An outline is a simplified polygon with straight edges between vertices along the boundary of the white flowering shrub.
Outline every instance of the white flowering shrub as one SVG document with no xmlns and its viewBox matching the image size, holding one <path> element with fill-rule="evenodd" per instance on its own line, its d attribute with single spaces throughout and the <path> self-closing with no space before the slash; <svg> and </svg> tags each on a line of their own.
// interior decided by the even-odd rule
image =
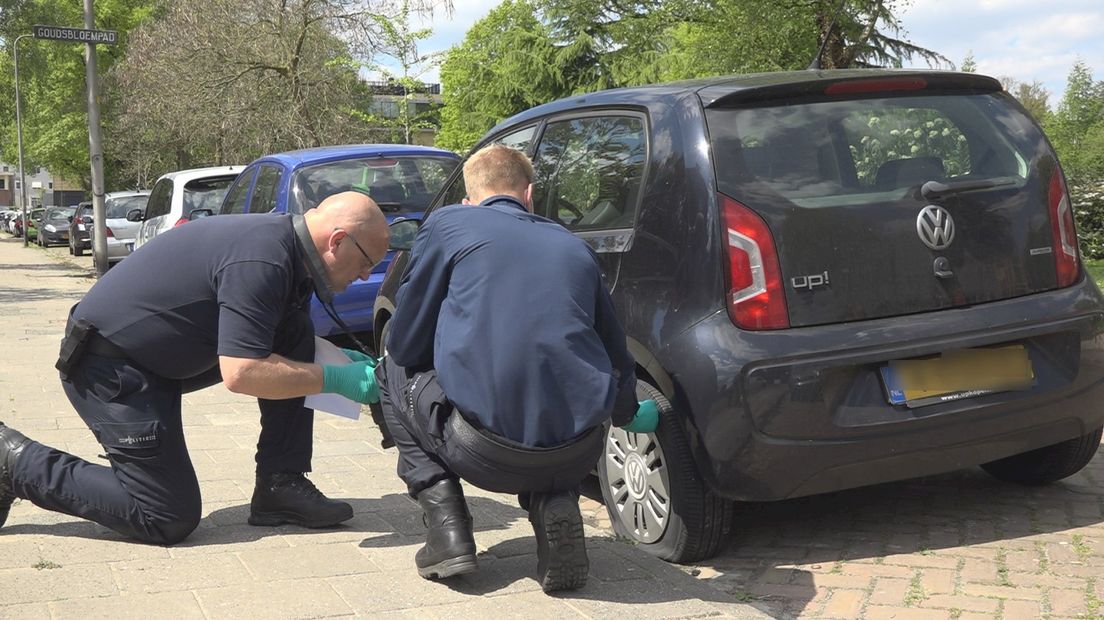
<svg viewBox="0 0 1104 620">
<path fill-rule="evenodd" d="M 1083 257 L 1089 259 L 1104 259 L 1104 181 L 1098 180 L 1088 180 L 1069 178 L 1068 182 L 1070 197 L 1080 242 L 1080 248 Z"/>
</svg>

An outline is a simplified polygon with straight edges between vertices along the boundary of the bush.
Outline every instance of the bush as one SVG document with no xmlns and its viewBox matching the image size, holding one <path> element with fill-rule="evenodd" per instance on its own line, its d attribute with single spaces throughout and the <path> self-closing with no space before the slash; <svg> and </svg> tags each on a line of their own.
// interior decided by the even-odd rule
<svg viewBox="0 0 1104 620">
<path fill-rule="evenodd" d="M 1104 259 L 1104 181 L 1086 181 L 1079 179 L 1069 179 L 1068 184 L 1077 230 L 1079 237 L 1082 256 L 1088 259 Z"/>
</svg>

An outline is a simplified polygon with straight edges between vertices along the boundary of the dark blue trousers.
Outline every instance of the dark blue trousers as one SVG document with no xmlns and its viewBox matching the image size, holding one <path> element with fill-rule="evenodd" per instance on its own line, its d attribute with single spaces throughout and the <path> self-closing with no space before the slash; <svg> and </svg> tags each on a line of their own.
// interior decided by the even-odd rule
<svg viewBox="0 0 1104 620">
<path fill-rule="evenodd" d="M 13 479 L 15 494 L 47 509 L 88 519 L 141 542 L 170 545 L 184 539 L 197 527 L 201 516 L 200 488 L 187 449 L 181 418 L 181 395 L 222 381 L 217 365 L 204 374 L 185 381 L 171 380 L 151 373 L 128 360 L 85 354 L 61 385 L 77 412 L 104 448 L 110 466 L 93 463 L 33 441 L 28 444 L 14 466 Z M 313 411 L 303 407 L 303 397 L 283 400 L 259 399 L 261 431 L 256 454 L 257 472 L 263 474 L 280 471 L 310 472 L 312 445 Z M 296 361 L 314 360 L 313 329 L 308 315 L 304 314 L 279 330 L 273 351 Z"/>
</svg>

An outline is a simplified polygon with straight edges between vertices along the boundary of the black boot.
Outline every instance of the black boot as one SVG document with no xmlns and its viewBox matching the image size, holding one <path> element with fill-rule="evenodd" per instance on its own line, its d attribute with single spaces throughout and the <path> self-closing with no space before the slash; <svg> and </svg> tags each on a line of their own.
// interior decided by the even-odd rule
<svg viewBox="0 0 1104 620">
<path fill-rule="evenodd" d="M 459 482 L 447 478 L 420 492 L 416 498 L 424 512 L 424 518 L 427 526 L 426 543 L 416 554 L 415 560 L 420 576 L 427 579 L 443 578 L 472 572 L 477 569 L 476 548 L 474 540 L 472 520 Z"/>
<path fill-rule="evenodd" d="M 258 474 L 251 504 L 251 511 L 248 521 L 253 526 L 274 526 L 288 523 L 310 528 L 321 528 L 334 526 L 353 517 L 353 509 L 348 503 L 326 498 L 303 473 L 291 472 L 278 472 L 270 474 Z"/>
<path fill-rule="evenodd" d="M 553 493 L 532 493 L 529 518 L 533 526 L 538 546 L 538 581 L 545 592 L 576 589 L 586 585 L 590 563 L 586 551 L 582 520 L 577 494 L 573 492 L 557 492 Z"/>
<path fill-rule="evenodd" d="M 9 514 L 10 508 L 16 498 L 13 487 L 13 473 L 16 460 L 29 441 L 24 435 L 0 422 L 0 528 L 4 525 Z"/>
</svg>

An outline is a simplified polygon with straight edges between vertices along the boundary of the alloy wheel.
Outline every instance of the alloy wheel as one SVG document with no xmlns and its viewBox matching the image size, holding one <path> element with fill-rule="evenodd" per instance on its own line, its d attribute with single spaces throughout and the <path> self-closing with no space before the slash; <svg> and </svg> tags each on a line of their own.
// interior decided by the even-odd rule
<svg viewBox="0 0 1104 620">
<path fill-rule="evenodd" d="M 655 434 L 647 433 L 633 433 L 614 427 L 609 431 L 602 461 L 608 483 L 606 496 L 611 499 L 611 511 L 620 521 L 625 530 L 638 542 L 651 543 L 661 539 L 667 527 L 671 514 L 670 481 L 664 454 Z"/>
</svg>

